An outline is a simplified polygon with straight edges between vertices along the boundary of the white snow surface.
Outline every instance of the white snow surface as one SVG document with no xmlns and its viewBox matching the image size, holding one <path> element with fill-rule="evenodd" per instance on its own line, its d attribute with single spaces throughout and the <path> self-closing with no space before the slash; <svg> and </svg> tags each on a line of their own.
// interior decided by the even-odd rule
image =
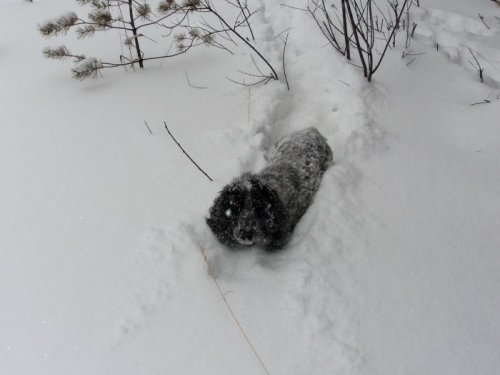
<svg viewBox="0 0 500 375">
<path fill-rule="evenodd" d="M 214 275 L 226 299 L 269 374 L 460 375 L 500 373 L 500 172 L 500 8 L 493 1 L 423 0 L 412 11 L 412 21 L 418 24 L 407 56 L 403 59 L 404 39 L 390 52 L 371 84 L 364 81 L 359 70 L 329 48 L 312 20 L 303 12 L 262 0 L 248 1 L 252 9 L 260 8 L 252 23 L 261 50 L 281 69 L 282 42 L 275 36 L 287 29 L 290 34 L 285 56 L 290 92 L 282 81 L 249 88 L 237 85 L 224 78 L 249 79 L 237 71 L 253 71 L 249 50 L 240 45 L 233 56 L 218 50 L 201 48 L 178 58 L 147 63 L 145 70 L 108 69 L 100 79 L 81 82 L 71 79 L 70 65 L 43 59 L 42 47 L 66 44 L 71 51 L 106 60 L 120 55 L 119 36 L 111 32 L 78 42 L 72 33 L 49 41 L 38 35 L 36 24 L 65 12 L 85 13 L 76 3 L 63 0 L 18 1 L 2 0 L 0 7 L 0 65 L 0 375 L 45 375 L 262 374 L 266 372 L 240 331 L 213 281 Z M 303 217 L 285 251 L 269 255 L 257 249 L 233 252 L 219 245 L 203 221 L 218 191 L 236 175 L 263 167 L 265 151 L 284 134 L 314 125 L 328 138 L 336 162 L 326 173 L 313 205 Z M 189 162 L 165 131 L 163 120 L 186 150 L 215 179 L 212 183 Z M 479 82 L 469 47 L 484 68 L 485 82 Z M 304 0 L 286 1 L 291 6 L 304 6 Z M 484 16 L 489 29 L 479 20 L 478 13 Z M 146 51 L 160 48 L 151 42 Z M 210 263 L 210 274 L 201 249 Z"/>
</svg>

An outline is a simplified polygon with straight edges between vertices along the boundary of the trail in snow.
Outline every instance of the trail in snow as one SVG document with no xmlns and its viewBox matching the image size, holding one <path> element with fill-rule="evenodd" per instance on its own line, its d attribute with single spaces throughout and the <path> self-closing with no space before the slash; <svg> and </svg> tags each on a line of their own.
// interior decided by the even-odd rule
<svg viewBox="0 0 500 375">
<path fill-rule="evenodd" d="M 357 289 L 352 274 L 352 267 L 362 255 L 365 246 L 363 228 L 366 212 L 360 207 L 357 196 L 360 173 L 350 160 L 354 156 L 367 156 L 384 145 L 384 133 L 370 118 L 363 96 L 365 84 L 354 69 L 345 62 L 332 58 L 332 51 L 320 48 L 322 40 L 310 44 L 306 33 L 314 24 L 301 13 L 262 2 L 262 24 L 256 33 L 267 39 L 266 50 L 278 62 L 281 42 L 274 37 L 282 32 L 290 21 L 296 26 L 290 33 L 287 59 L 289 68 L 288 75 L 293 91 L 287 91 L 285 85 L 279 83 L 252 90 L 251 113 L 249 135 L 254 146 L 245 156 L 247 160 L 237 174 L 249 169 L 258 170 L 263 164 L 263 155 L 266 149 L 282 135 L 305 126 L 317 126 L 329 139 L 334 151 L 335 165 L 326 173 L 315 202 L 296 229 L 293 239 L 285 252 L 273 255 L 265 254 L 256 249 L 248 251 L 232 252 L 218 244 L 200 219 L 196 219 L 197 240 L 203 243 L 220 285 L 228 292 L 227 298 L 244 328 L 272 374 L 323 374 L 327 372 L 346 374 L 360 372 L 364 354 L 357 339 Z M 220 186 L 235 176 L 229 174 L 226 179 L 218 182 Z M 332 60 L 325 69 L 325 60 Z"/>
<path fill-rule="evenodd" d="M 159 236 L 156 229 L 148 236 L 156 240 L 149 247 L 165 253 L 165 259 L 175 257 L 180 247 L 192 254 L 181 262 L 166 260 L 150 266 L 157 268 L 151 276 L 152 291 L 159 289 L 153 285 L 168 285 L 168 281 L 153 281 L 160 275 L 167 275 L 181 287 L 187 287 L 194 282 L 192 274 L 185 283 L 178 284 L 186 275 L 179 277 L 178 269 L 198 269 L 204 262 L 197 250 L 196 242 L 203 244 L 218 281 L 237 317 L 271 374 L 293 374 L 356 373 L 363 362 L 363 354 L 357 341 L 356 287 L 351 274 L 353 264 L 361 254 L 364 244 L 362 228 L 364 214 L 357 203 L 356 188 L 360 177 L 359 170 L 348 160 L 351 155 L 368 154 L 383 144 L 383 133 L 369 119 L 361 94 L 364 83 L 352 68 L 343 62 L 332 58 L 332 52 L 327 49 L 319 49 L 321 39 L 311 45 L 303 35 L 314 26 L 304 15 L 279 6 L 262 3 L 262 23 L 254 30 L 260 39 L 259 45 L 276 61 L 280 60 L 281 41 L 272 38 L 281 32 L 291 18 L 298 27 L 290 32 L 289 46 L 287 58 L 289 69 L 288 74 L 293 91 L 288 92 L 284 84 L 278 83 L 249 90 L 250 102 L 249 127 L 243 127 L 249 147 L 240 157 L 241 162 L 231 169 L 220 169 L 216 183 L 219 188 L 238 174 L 248 170 L 257 170 L 262 167 L 264 151 L 282 135 L 305 126 L 316 126 L 330 139 L 336 163 L 326 174 L 315 202 L 296 229 L 293 239 L 285 252 L 271 255 L 263 253 L 257 249 L 238 252 L 229 251 L 216 242 L 203 221 L 205 211 L 200 211 L 184 224 L 165 230 L 169 232 L 186 231 L 186 226 L 194 234 L 193 245 L 178 244 L 169 236 Z M 232 131 L 230 125 L 219 130 L 217 134 L 224 135 L 217 143 L 227 144 Z M 213 164 L 223 166 L 227 157 L 220 154 Z M 132 329 L 141 318 L 129 318 Z M 325 70 L 324 59 L 331 59 L 332 64 Z M 204 283 L 211 283 L 205 269 Z M 221 297 L 211 294 L 215 304 Z M 149 306 L 148 302 L 141 302 L 141 306 Z"/>
</svg>

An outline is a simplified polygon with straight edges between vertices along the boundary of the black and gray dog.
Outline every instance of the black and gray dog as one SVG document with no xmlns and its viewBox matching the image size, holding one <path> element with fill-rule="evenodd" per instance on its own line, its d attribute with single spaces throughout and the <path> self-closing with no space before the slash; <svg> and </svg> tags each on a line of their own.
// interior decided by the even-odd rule
<svg viewBox="0 0 500 375">
<path fill-rule="evenodd" d="M 208 225 L 220 242 L 230 247 L 239 247 L 256 245 L 270 251 L 283 248 L 298 222 L 311 204 L 325 171 L 332 162 L 332 151 L 324 138 L 314 126 L 283 137 L 266 155 L 267 166 L 257 174 L 246 173 L 234 180 L 220 192 L 209 212 L 209 216 L 206 220 Z"/>
</svg>

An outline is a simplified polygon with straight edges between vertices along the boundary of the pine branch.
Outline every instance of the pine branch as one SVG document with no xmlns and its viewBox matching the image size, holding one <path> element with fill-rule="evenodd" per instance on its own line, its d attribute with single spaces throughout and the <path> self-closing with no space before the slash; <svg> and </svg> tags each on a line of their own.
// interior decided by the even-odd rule
<svg viewBox="0 0 500 375">
<path fill-rule="evenodd" d="M 100 61 L 94 58 L 87 58 L 82 55 L 72 55 L 65 46 L 53 48 L 45 48 L 42 53 L 48 58 L 61 60 L 72 57 L 77 64 L 72 70 L 74 77 L 81 80 L 91 77 L 96 78 L 102 69 L 138 64 L 142 69 L 144 61 L 174 57 L 185 53 L 191 48 L 203 45 L 215 47 L 233 53 L 225 45 L 225 41 L 236 44 L 238 39 L 245 43 L 269 68 L 272 73 L 257 77 L 267 83 L 269 78 L 277 80 L 279 76 L 268 60 L 250 43 L 250 39 L 245 37 L 239 32 L 239 28 L 243 27 L 247 28 L 254 39 L 254 35 L 249 21 L 256 11 L 250 11 L 247 4 L 247 0 L 224 0 L 226 4 L 234 7 L 240 11 L 235 19 L 228 22 L 224 15 L 216 10 L 210 0 L 160 0 L 157 7 L 157 14 L 154 13 L 147 0 L 76 0 L 79 5 L 92 7 L 87 19 L 81 19 L 73 12 L 64 15 L 39 25 L 39 30 L 42 35 L 49 37 L 68 32 L 72 27 L 79 39 L 94 36 L 97 31 L 117 30 L 126 32 L 124 38 L 120 37 L 124 44 L 135 50 L 135 54 L 128 59 L 123 59 L 123 49 L 119 63 Z M 140 44 L 143 38 L 151 40 L 142 30 L 150 26 L 164 28 L 169 32 L 163 37 L 170 37 L 177 48 L 176 53 L 170 53 L 146 58 Z M 190 15 L 194 13 L 198 14 L 201 20 L 195 25 L 191 24 Z M 205 13 L 213 16 L 213 23 L 209 23 L 204 17 Z M 185 30 L 180 32 L 176 30 Z"/>
<path fill-rule="evenodd" d="M 80 39 L 87 37 L 93 36 L 97 30 L 97 28 L 93 25 L 86 25 L 82 27 L 79 27 L 76 29 L 77 37 Z"/>
<path fill-rule="evenodd" d="M 103 27 L 111 27 L 111 24 L 115 21 L 112 16 L 109 10 L 105 9 L 99 9 L 95 11 L 88 14 L 89 18 L 92 22 L 98 26 Z"/>
<path fill-rule="evenodd" d="M 103 64 L 95 58 L 85 58 L 78 63 L 72 70 L 73 78 L 80 80 L 86 79 L 90 77 L 97 78 L 99 71 L 103 68 Z"/>
<path fill-rule="evenodd" d="M 75 13 L 71 12 L 60 16 L 57 19 L 48 21 L 40 25 L 38 25 L 38 29 L 41 34 L 46 37 L 55 36 L 61 33 L 66 34 L 70 28 L 76 24 L 78 20 L 78 16 Z"/>
<path fill-rule="evenodd" d="M 138 15 L 136 18 L 142 18 L 143 20 L 147 20 L 152 13 L 152 12 L 151 8 L 149 4 L 145 2 L 146 3 L 139 4 L 139 5 L 135 7 L 135 9 Z"/>
<path fill-rule="evenodd" d="M 173 1 L 175 0 L 162 0 L 158 5 L 157 9 L 159 13 L 164 14 L 177 9 L 177 4 Z"/>
<path fill-rule="evenodd" d="M 68 58 L 73 58 L 75 62 L 79 62 L 84 59 L 85 59 L 85 55 L 74 55 L 68 50 L 66 46 L 60 46 L 53 48 L 49 47 L 45 47 L 42 52 L 45 57 L 51 59 L 62 60 Z"/>
</svg>

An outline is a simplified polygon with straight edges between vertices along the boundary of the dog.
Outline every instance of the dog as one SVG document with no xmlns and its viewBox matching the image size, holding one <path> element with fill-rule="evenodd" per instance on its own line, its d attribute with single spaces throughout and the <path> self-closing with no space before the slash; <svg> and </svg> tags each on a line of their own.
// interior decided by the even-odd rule
<svg viewBox="0 0 500 375">
<path fill-rule="evenodd" d="M 272 147 L 265 157 L 267 164 L 258 174 L 246 173 L 235 179 L 220 192 L 209 211 L 206 221 L 211 230 L 222 244 L 234 248 L 257 246 L 269 251 L 282 249 L 286 244 L 296 225 L 312 203 L 324 173 L 333 160 L 333 155 L 325 137 L 324 138 L 314 126 L 285 136 Z"/>
</svg>

